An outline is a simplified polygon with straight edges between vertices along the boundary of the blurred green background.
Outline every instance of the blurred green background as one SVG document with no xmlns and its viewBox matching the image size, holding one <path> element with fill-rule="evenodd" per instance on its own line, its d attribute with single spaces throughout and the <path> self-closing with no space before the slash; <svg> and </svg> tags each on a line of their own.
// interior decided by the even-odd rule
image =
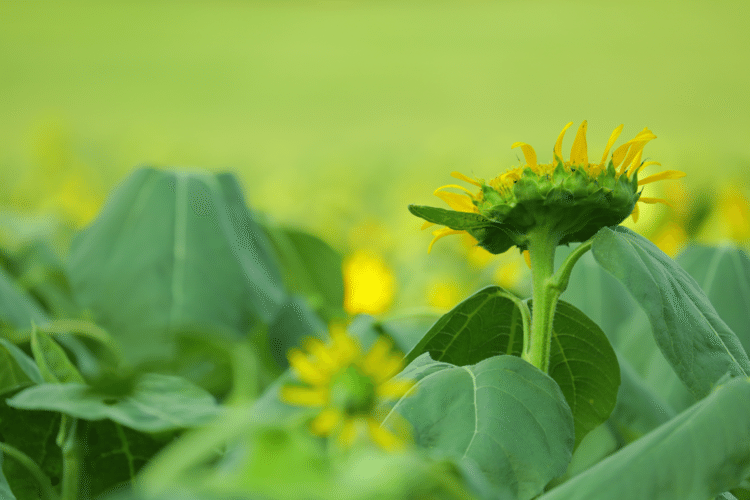
<svg viewBox="0 0 750 500">
<path fill-rule="evenodd" d="M 487 179 L 522 161 L 513 141 L 533 144 L 542 163 L 550 161 L 553 142 L 566 122 L 588 120 L 589 154 L 598 159 L 613 128 L 624 123 L 623 142 L 647 126 L 659 137 L 647 146 L 644 156 L 689 174 L 684 180 L 649 185 L 646 196 L 667 196 L 676 208 L 645 207 L 635 228 L 673 255 L 689 237 L 713 243 L 729 238 L 747 245 L 749 235 L 750 129 L 749 2 L 739 0 L 718 2 L 498 2 L 292 1 L 92 2 L 0 2 L 0 204 L 7 213 L 48 214 L 81 227 L 94 217 L 109 190 L 138 165 L 231 170 L 239 176 L 250 206 L 278 222 L 316 233 L 345 255 L 345 276 L 367 286 L 349 287 L 348 310 L 377 313 L 407 307 L 449 307 L 481 285 L 494 282 L 523 291 L 526 268 L 516 251 L 492 258 L 460 238 L 442 240 L 428 256 L 429 235 L 405 208 L 410 203 L 444 206 L 431 192 L 439 186 L 455 182 L 448 174 L 454 170 Z M 351 297 L 354 288 L 371 290 L 365 296 Z M 573 133 L 562 146 L 567 157 Z"/>
</svg>

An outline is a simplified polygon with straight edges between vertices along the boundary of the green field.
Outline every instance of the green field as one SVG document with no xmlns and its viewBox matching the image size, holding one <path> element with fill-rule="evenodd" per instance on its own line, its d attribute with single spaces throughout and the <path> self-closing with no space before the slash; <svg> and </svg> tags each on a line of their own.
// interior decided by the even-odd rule
<svg viewBox="0 0 750 500">
<path fill-rule="evenodd" d="M 432 190 L 450 182 L 452 169 L 487 179 L 520 162 L 521 154 L 509 146 L 517 140 L 534 145 L 542 161 L 550 161 L 552 144 L 565 122 L 588 120 L 590 153 L 598 157 L 611 130 L 622 122 L 626 139 L 648 126 L 658 136 L 644 155 L 668 168 L 687 171 L 686 185 L 702 192 L 749 181 L 747 139 L 750 135 L 750 67 L 745 64 L 750 35 L 745 26 L 750 10 L 746 2 L 625 3 L 579 2 L 252 2 L 0 3 L 0 196 L 5 204 L 32 211 L 67 204 L 75 213 L 75 197 L 83 198 L 83 222 L 109 189 L 139 164 L 233 170 L 240 178 L 251 205 L 281 222 L 311 229 L 345 253 L 366 246 L 388 254 L 392 266 L 428 259 L 423 253 L 429 239 L 406 209 L 407 203 L 433 203 Z M 456 243 L 436 246 L 436 254 L 455 255 Z M 636 228 L 646 234 L 656 218 L 645 216 Z M 373 235 L 362 227 L 379 227 Z"/>
</svg>

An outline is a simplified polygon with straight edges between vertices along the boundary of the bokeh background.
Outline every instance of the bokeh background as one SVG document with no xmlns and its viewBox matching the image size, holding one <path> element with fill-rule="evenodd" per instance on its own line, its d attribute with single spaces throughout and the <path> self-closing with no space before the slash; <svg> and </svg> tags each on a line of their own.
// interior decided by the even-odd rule
<svg viewBox="0 0 750 500">
<path fill-rule="evenodd" d="M 647 126 L 659 137 L 647 146 L 644 156 L 689 174 L 685 179 L 649 185 L 646 196 L 667 197 L 675 207 L 643 207 L 639 224 L 626 223 L 674 256 L 689 238 L 714 245 L 730 239 L 746 246 L 750 238 L 750 29 L 750 3 L 743 0 L 664 2 L 535 2 L 513 1 L 411 2 L 361 1 L 21 2 L 0 1 L 0 236 L 33 231 L 51 224 L 81 228 L 94 218 L 110 190 L 139 165 L 233 171 L 240 179 L 251 207 L 274 221 L 316 233 L 344 255 L 348 311 L 385 314 L 410 308 L 447 309 L 484 284 L 497 283 L 524 293 L 528 271 L 517 251 L 492 257 L 465 238 L 445 238 L 427 255 L 431 236 L 405 208 L 410 203 L 444 206 L 431 192 L 439 186 L 456 182 L 448 175 L 454 170 L 489 179 L 523 160 L 509 145 L 518 140 L 534 145 L 542 162 L 551 160 L 551 148 L 564 123 L 588 120 L 589 154 L 597 159 L 614 127 L 626 125 L 620 143 Z M 570 132 L 563 151 L 573 143 Z M 64 237 L 57 250 L 65 253 Z"/>
</svg>

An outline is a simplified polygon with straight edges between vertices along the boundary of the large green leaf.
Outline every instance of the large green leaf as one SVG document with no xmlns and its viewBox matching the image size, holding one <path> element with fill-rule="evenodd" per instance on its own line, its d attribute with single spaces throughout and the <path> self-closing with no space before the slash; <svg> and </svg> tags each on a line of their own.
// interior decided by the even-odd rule
<svg viewBox="0 0 750 500">
<path fill-rule="evenodd" d="M 576 447 L 585 435 L 608 418 L 615 406 L 620 382 L 620 372 L 617 357 L 606 336 L 598 326 L 579 310 L 566 302 L 558 301 L 553 324 L 552 345 L 550 355 L 549 374 L 560 387 L 572 411 L 575 421 Z"/>
<path fill-rule="evenodd" d="M 653 335 L 664 356 L 680 378 L 697 398 L 707 395 L 713 385 L 727 372 L 737 376 L 750 374 L 750 361 L 736 336 L 719 316 L 695 280 L 671 259 L 648 240 L 623 227 L 604 228 L 595 236 L 592 249 L 595 258 L 601 266 L 622 282 L 646 313 L 651 324 Z"/>
<path fill-rule="evenodd" d="M 606 420 L 615 406 L 620 379 L 617 358 L 607 338 L 598 326 L 572 305 L 559 301 L 554 319 L 549 374 L 559 384 L 574 415 L 576 430 L 576 447 L 588 432 Z M 489 357 L 502 354 L 521 355 L 523 339 L 523 327 L 517 299 L 500 287 L 490 286 L 477 292 L 440 318 L 408 355 L 407 362 L 428 351 L 432 359 L 461 366 L 474 364 Z"/>
<path fill-rule="evenodd" d="M 550 480 L 564 472 L 571 457 L 575 436 L 572 414 L 558 385 L 548 376 L 518 357 L 506 355 L 488 358 L 474 365 L 461 367 L 434 361 L 426 353 L 413 361 L 398 378 L 416 380 L 416 387 L 395 403 L 382 424 L 388 427 L 400 415 L 413 425 L 416 444 L 426 448 L 435 448 L 476 462 L 492 483 L 508 487 L 518 499 L 527 500 L 538 494 Z"/>
<path fill-rule="evenodd" d="M 746 352 L 750 352 L 750 259 L 743 250 L 735 246 L 708 247 L 695 245 L 690 245 L 677 256 L 676 260 L 698 283 L 722 319 L 739 338 Z"/>
<path fill-rule="evenodd" d="M 345 316 L 343 309 L 344 291 L 342 267 L 342 256 L 320 238 L 294 229 L 267 226 L 266 230 L 278 256 L 285 282 L 291 291 L 298 292 L 307 298 L 311 307 L 322 315 L 324 319 L 329 320 Z"/>
<path fill-rule="evenodd" d="M 119 397 L 95 393 L 86 386 L 78 383 L 54 384 L 43 384 L 25 389 L 6 401 L 9 406 L 20 409 L 55 411 L 86 420 L 99 420 L 107 418 L 128 427 L 145 432 L 157 432 L 197 426 L 205 423 L 217 415 L 219 410 L 213 397 L 205 391 L 179 377 L 154 374 L 147 374 L 138 380 L 132 394 Z"/>
<path fill-rule="evenodd" d="M 18 410 L 8 406 L 4 398 L 0 398 L 0 441 L 18 450 L 26 455 L 38 465 L 53 484 L 59 484 L 62 477 L 62 457 L 59 448 L 55 442 L 61 419 L 59 414 L 45 411 L 32 411 Z M 20 500 L 40 498 L 38 479 L 17 461 L 6 455 L 2 468 L 14 492 Z"/>
<path fill-rule="evenodd" d="M 257 321 L 270 322 L 285 299 L 280 275 L 262 230 L 250 217 L 237 182 L 232 175 L 197 172 L 162 171 L 145 167 L 133 173 L 111 196 L 97 220 L 73 241 L 69 259 L 69 266 L 72 285 L 79 303 L 93 311 L 96 321 L 118 338 L 133 361 L 165 356 L 171 347 L 171 330 L 192 328 L 223 329 L 238 335 L 244 334 Z"/>
<path fill-rule="evenodd" d="M 132 482 L 141 468 L 173 438 L 172 433 L 158 434 L 148 434 L 135 431 L 109 420 L 81 422 L 79 429 L 82 441 L 86 444 L 83 462 L 86 480 L 84 483 L 87 494 L 94 498 L 109 490 L 119 489 L 124 485 Z"/>
<path fill-rule="evenodd" d="M 27 356 L 21 349 L 3 338 L 0 338 L 0 395 L 28 385 L 43 383 L 43 378 L 38 368 L 32 359 Z"/>
<path fill-rule="evenodd" d="M 575 499 L 580 500 L 621 500 L 644 499 L 675 500 L 706 500 L 735 487 L 750 473 L 750 383 L 745 377 L 732 380 L 668 422 L 584 472 L 558 487 L 541 496 L 539 500 Z"/>
</svg>

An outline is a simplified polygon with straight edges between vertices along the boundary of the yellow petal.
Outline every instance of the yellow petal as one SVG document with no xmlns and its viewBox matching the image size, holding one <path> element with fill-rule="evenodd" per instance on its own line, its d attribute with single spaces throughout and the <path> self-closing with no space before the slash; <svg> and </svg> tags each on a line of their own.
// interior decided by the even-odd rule
<svg viewBox="0 0 750 500">
<path fill-rule="evenodd" d="M 631 161 L 626 171 L 626 176 L 629 177 L 636 171 L 640 168 L 643 150 L 641 148 L 635 156 Z"/>
<path fill-rule="evenodd" d="M 523 252 L 523 256 L 526 263 L 529 269 L 531 269 L 531 263 L 530 254 L 529 250 L 524 250 Z"/>
<path fill-rule="evenodd" d="M 422 230 L 426 229 L 436 224 L 433 223 L 428 221 L 425 221 L 421 227 L 421 231 Z"/>
<path fill-rule="evenodd" d="M 462 190 L 468 194 L 472 199 L 476 197 L 475 196 L 474 193 L 462 186 L 454 184 L 450 184 L 448 185 L 442 186 L 436 189 L 434 193 L 432 194 L 436 194 L 437 192 L 442 190 L 446 188 L 454 188 Z"/>
<path fill-rule="evenodd" d="M 641 202 L 649 204 L 662 203 L 674 208 L 674 207 L 668 200 L 659 198 L 642 197 L 641 196 L 637 202 Z"/>
<path fill-rule="evenodd" d="M 642 170 L 646 167 L 652 165 L 656 165 L 660 166 L 662 165 L 658 162 L 654 161 L 647 161 L 643 163 L 636 169 L 635 170 L 635 174 L 637 175 Z"/>
<path fill-rule="evenodd" d="M 623 129 L 624 125 L 621 125 L 614 130 L 611 135 L 605 148 L 601 163 L 605 164 L 608 155 L 611 148 L 621 133 Z"/>
<path fill-rule="evenodd" d="M 620 174 L 624 173 L 625 168 L 628 164 L 628 161 L 623 161 L 629 153 L 631 146 L 640 142 L 645 143 L 639 147 L 642 149 L 646 142 L 656 138 L 657 137 L 646 128 L 635 137 L 618 147 L 613 154 L 612 160 L 615 168 L 623 162 L 623 164 L 620 170 Z M 635 150 L 630 158 L 632 158 L 637 152 Z"/>
<path fill-rule="evenodd" d="M 631 215 L 634 223 L 638 221 L 639 217 L 639 208 L 637 203 L 636 203 L 632 212 Z"/>
<path fill-rule="evenodd" d="M 359 356 L 360 350 L 358 342 L 347 333 L 345 327 L 338 325 L 332 325 L 329 329 L 329 333 L 334 343 L 328 351 L 340 367 L 347 366 L 351 361 Z"/>
<path fill-rule="evenodd" d="M 342 447 L 347 448 L 351 447 L 356 437 L 357 431 L 356 419 L 346 419 L 341 430 L 338 436 L 338 442 Z"/>
<path fill-rule="evenodd" d="M 312 432 L 317 435 L 322 436 L 326 436 L 330 434 L 333 429 L 339 422 L 342 416 L 339 410 L 333 408 L 329 408 L 322 411 L 316 418 L 311 421 L 310 426 Z"/>
<path fill-rule="evenodd" d="M 379 384 L 391 378 L 400 372 L 404 367 L 404 357 L 399 354 L 393 354 L 386 359 L 376 373 L 372 375 L 375 382 Z"/>
<path fill-rule="evenodd" d="M 531 167 L 536 166 L 537 162 L 537 157 L 533 147 L 525 143 L 521 142 L 515 142 L 511 147 L 511 149 L 515 148 L 520 146 L 524 155 L 527 166 L 528 165 Z"/>
<path fill-rule="evenodd" d="M 686 176 L 684 172 L 673 170 L 668 170 L 647 177 L 638 181 L 638 185 L 642 185 L 662 180 L 673 179 L 677 179 Z"/>
<path fill-rule="evenodd" d="M 316 407 L 324 406 L 328 401 L 328 395 L 326 389 L 322 388 L 305 388 L 297 386 L 283 386 L 280 391 L 280 399 L 284 402 L 292 405 Z"/>
<path fill-rule="evenodd" d="M 478 187 L 482 187 L 482 184 L 476 180 L 472 179 L 465 175 L 459 172 L 455 171 L 453 171 L 450 175 L 455 178 L 459 179 L 474 185 Z"/>
<path fill-rule="evenodd" d="M 586 137 L 587 125 L 587 121 L 584 119 L 578 130 L 571 150 L 570 161 L 572 165 L 587 165 L 588 161 Z"/>
<path fill-rule="evenodd" d="M 462 212 L 478 212 L 477 208 L 470 199 L 467 199 L 465 195 L 461 195 L 454 193 L 440 191 L 436 191 L 434 195 L 440 198 L 444 201 L 454 210 Z"/>
<path fill-rule="evenodd" d="M 396 399 L 404 396 L 416 385 L 413 381 L 407 380 L 389 380 L 380 384 L 376 388 L 376 393 L 378 397 L 385 399 Z"/>
<path fill-rule="evenodd" d="M 386 451 L 396 451 L 404 448 L 404 443 L 395 435 L 389 431 L 381 427 L 377 421 L 371 418 L 368 418 L 367 422 L 370 438 L 371 436 L 372 441 Z"/>
<path fill-rule="evenodd" d="M 621 167 L 621 171 L 627 168 L 629 173 L 640 165 L 640 158 L 642 155 L 642 151 L 648 141 L 639 141 L 633 144 L 627 154 L 623 162 Z"/>
<path fill-rule="evenodd" d="M 327 383 L 329 379 L 328 374 L 323 371 L 320 367 L 311 362 L 307 356 L 298 349 L 294 348 L 289 350 L 288 357 L 289 363 L 299 378 L 303 381 L 313 385 L 322 385 Z"/>
<path fill-rule="evenodd" d="M 561 151 L 563 138 L 567 129 L 574 124 L 570 121 L 562 130 L 558 137 L 553 150 L 555 158 L 560 158 L 562 161 L 562 155 Z"/>
<path fill-rule="evenodd" d="M 435 242 L 444 237 L 449 235 L 460 234 L 464 232 L 463 230 L 455 230 L 448 228 L 444 228 L 433 232 L 434 237 L 429 245 L 428 249 L 428 253 L 430 253 L 433 246 Z"/>
<path fill-rule="evenodd" d="M 386 337 L 381 335 L 375 341 L 369 351 L 364 357 L 361 365 L 366 374 L 370 375 L 378 372 L 378 368 L 382 368 L 384 362 L 387 358 L 393 344 Z"/>
<path fill-rule="evenodd" d="M 335 361 L 331 355 L 328 347 L 319 339 L 314 337 L 310 337 L 305 340 L 305 350 L 311 354 L 317 361 L 320 368 L 325 372 L 329 374 L 336 370 L 338 367 Z"/>
</svg>

